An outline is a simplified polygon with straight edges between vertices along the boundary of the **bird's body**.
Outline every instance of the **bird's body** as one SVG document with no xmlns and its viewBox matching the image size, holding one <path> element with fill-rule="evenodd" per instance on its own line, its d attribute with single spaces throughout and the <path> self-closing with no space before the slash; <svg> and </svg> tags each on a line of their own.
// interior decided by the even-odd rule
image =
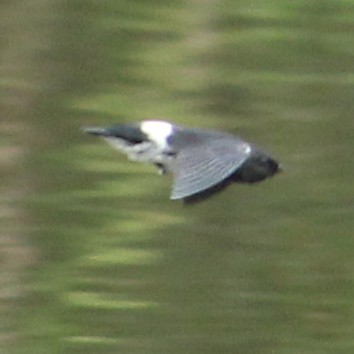
<svg viewBox="0 0 354 354">
<path fill-rule="evenodd" d="M 280 170 L 278 162 L 255 146 L 244 141 L 240 138 L 227 133 L 212 130 L 188 128 L 174 125 L 166 121 L 149 120 L 136 124 L 125 124 L 104 128 L 83 128 L 85 132 L 102 137 L 113 147 L 127 154 L 130 160 L 149 163 L 155 165 L 161 174 L 172 173 L 174 181 L 171 195 L 171 199 L 182 199 L 187 202 L 198 201 L 224 188 L 233 182 L 244 183 L 255 183 L 272 176 Z"/>
</svg>

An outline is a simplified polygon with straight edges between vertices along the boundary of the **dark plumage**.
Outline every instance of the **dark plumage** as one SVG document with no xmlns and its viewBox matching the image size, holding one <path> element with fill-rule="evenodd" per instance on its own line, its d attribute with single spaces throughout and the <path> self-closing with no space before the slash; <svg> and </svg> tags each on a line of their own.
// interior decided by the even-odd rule
<svg viewBox="0 0 354 354">
<path fill-rule="evenodd" d="M 206 198 L 223 189 L 232 183 L 256 183 L 274 175 L 280 171 L 279 163 L 268 154 L 252 144 L 248 143 L 237 137 L 230 134 L 211 130 L 195 129 L 176 126 L 164 121 L 144 121 L 137 124 L 126 124 L 105 128 L 83 128 L 86 133 L 100 136 L 115 148 L 127 154 L 129 159 L 154 164 L 162 174 L 172 173 L 174 181 L 171 195 L 171 199 L 182 199 L 186 202 L 196 202 Z"/>
</svg>

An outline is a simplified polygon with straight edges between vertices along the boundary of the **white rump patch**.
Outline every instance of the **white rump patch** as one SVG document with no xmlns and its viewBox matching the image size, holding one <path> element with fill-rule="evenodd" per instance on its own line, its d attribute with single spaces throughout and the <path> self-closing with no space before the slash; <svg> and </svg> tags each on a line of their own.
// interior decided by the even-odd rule
<svg viewBox="0 0 354 354">
<path fill-rule="evenodd" d="M 167 140 L 168 137 L 172 134 L 173 130 L 173 125 L 170 123 L 165 121 L 153 120 L 146 120 L 148 121 L 143 121 L 141 124 L 141 128 L 142 132 L 146 134 L 150 140 L 160 147 L 160 148 L 164 149 L 168 147 Z"/>
</svg>

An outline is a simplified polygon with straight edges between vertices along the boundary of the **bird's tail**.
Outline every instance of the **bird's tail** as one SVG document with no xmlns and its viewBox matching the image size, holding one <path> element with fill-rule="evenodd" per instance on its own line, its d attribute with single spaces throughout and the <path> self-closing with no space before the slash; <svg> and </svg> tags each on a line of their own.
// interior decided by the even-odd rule
<svg viewBox="0 0 354 354">
<path fill-rule="evenodd" d="M 99 136 L 106 136 L 110 135 L 109 131 L 105 128 L 99 127 L 82 127 L 80 130 L 88 134 Z"/>
</svg>

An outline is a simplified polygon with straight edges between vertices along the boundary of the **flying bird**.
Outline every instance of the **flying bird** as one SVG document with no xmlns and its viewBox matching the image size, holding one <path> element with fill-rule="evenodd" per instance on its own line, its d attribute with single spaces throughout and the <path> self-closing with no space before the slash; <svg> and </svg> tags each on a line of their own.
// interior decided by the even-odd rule
<svg viewBox="0 0 354 354">
<path fill-rule="evenodd" d="M 199 201 L 225 188 L 233 182 L 250 184 L 261 181 L 272 176 L 281 170 L 279 163 L 272 157 L 256 146 L 228 133 L 211 130 L 184 127 L 172 124 L 166 121 L 154 120 L 146 120 L 139 123 L 115 125 L 107 128 L 97 127 L 86 127 L 82 128 L 84 132 L 101 137 L 114 148 L 125 153 L 130 160 L 152 164 L 156 166 L 160 174 L 173 174 L 173 185 L 170 200 L 182 200 L 187 203 Z"/>
</svg>

